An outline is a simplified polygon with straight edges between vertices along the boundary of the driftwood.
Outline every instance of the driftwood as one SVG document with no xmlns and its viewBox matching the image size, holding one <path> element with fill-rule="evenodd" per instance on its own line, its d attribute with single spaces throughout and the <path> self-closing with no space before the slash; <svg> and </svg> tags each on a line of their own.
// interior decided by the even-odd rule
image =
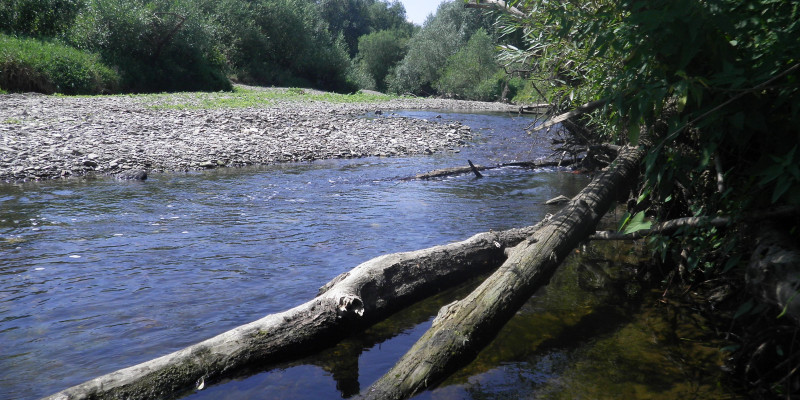
<svg viewBox="0 0 800 400">
<path fill-rule="evenodd" d="M 402 181 L 417 180 L 424 180 L 433 179 L 466 174 L 471 173 L 478 173 L 481 171 L 509 167 L 517 167 L 534 169 L 534 168 L 557 167 L 568 166 L 573 164 L 582 160 L 581 157 L 576 159 L 566 159 L 558 161 L 530 161 L 503 163 L 493 166 L 488 166 L 474 165 L 468 160 L 470 166 L 458 167 L 454 167 L 436 170 L 409 177 L 401 178 Z"/>
<path fill-rule="evenodd" d="M 465 8 L 493 9 L 505 11 L 512 16 L 518 18 L 525 18 L 526 14 L 515 7 L 508 5 L 505 1 L 499 0 L 480 0 L 480 2 L 477 0 L 472 0 L 475 2 L 470 2 L 465 4 Z"/>
<path fill-rule="evenodd" d="M 284 312 L 270 315 L 168 355 L 99 377 L 50 396 L 50 400 L 85 399 L 156 399 L 173 398 L 237 373 L 247 367 L 268 365 L 307 355 L 339 340 L 355 330 L 361 329 L 382 319 L 394 312 L 446 287 L 454 285 L 499 266 L 505 259 L 505 248 L 516 244 L 537 230 L 536 226 L 505 231 L 482 233 L 463 241 L 411 252 L 389 254 L 368 261 L 337 277 L 322 287 L 316 298 Z"/>
<path fill-rule="evenodd" d="M 476 176 L 476 178 L 482 178 L 483 176 L 475 166 L 470 160 L 467 160 L 471 170 Z"/>
<path fill-rule="evenodd" d="M 584 104 L 574 110 L 559 115 L 546 121 L 547 122 L 534 127 L 529 131 L 533 132 L 549 128 L 570 118 L 591 112 L 605 105 L 608 101 L 605 99 L 601 99 Z"/>
<path fill-rule="evenodd" d="M 519 113 L 524 114 L 542 114 L 546 112 L 553 107 L 552 105 L 547 103 L 540 103 L 536 104 L 521 106 L 519 108 Z"/>
<path fill-rule="evenodd" d="M 409 397 L 438 383 L 459 368 L 471 361 L 539 287 L 547 283 L 559 264 L 574 247 L 591 233 L 618 193 L 622 192 L 627 182 L 633 181 L 645 152 L 644 148 L 625 147 L 621 152 L 613 166 L 604 171 L 574 199 L 548 220 L 543 221 L 544 226 L 511 250 L 509 259 L 494 273 L 467 297 L 442 308 L 430 328 L 397 363 L 394 367 L 362 394 L 364 399 L 400 399 Z"/>
</svg>

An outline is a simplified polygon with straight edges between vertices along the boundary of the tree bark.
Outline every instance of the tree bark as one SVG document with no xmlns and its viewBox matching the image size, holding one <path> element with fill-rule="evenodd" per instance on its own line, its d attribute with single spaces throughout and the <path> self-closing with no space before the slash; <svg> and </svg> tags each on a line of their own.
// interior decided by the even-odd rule
<svg viewBox="0 0 800 400">
<path fill-rule="evenodd" d="M 504 248 L 517 244 L 534 232 L 539 226 L 497 232 L 481 233 L 463 241 L 416 251 L 390 254 L 372 259 L 337 277 L 322 287 L 316 298 L 284 312 L 272 314 L 171 354 L 99 377 L 55 394 L 46 398 L 53 400 L 82 399 L 158 399 L 173 398 L 213 383 L 247 367 L 265 365 L 306 355 L 334 343 L 355 330 L 361 329 L 426 296 L 495 268 L 505 260 Z"/>
<path fill-rule="evenodd" d="M 543 222 L 544 226 L 512 249 L 509 259 L 494 273 L 467 297 L 442 308 L 432 326 L 398 362 L 395 366 L 362 394 L 364 399 L 404 399 L 434 385 L 459 368 L 470 362 L 537 289 L 548 282 L 559 264 L 575 246 L 593 232 L 597 223 L 620 191 L 638 174 L 639 165 L 645 153 L 644 147 L 624 147 L 613 165 L 604 171 L 573 200 L 553 217 Z"/>
</svg>

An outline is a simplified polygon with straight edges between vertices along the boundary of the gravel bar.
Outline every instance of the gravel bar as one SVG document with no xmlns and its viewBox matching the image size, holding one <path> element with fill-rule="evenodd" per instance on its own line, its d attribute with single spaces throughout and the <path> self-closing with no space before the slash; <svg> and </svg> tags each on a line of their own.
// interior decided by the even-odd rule
<svg viewBox="0 0 800 400">
<path fill-rule="evenodd" d="M 374 103 L 333 103 L 321 101 L 275 100 L 264 106 L 247 108 L 177 109 L 160 107 L 160 102 L 181 101 L 196 95 L 65 97 L 34 94 L 0 94 L 0 182 L 17 182 L 100 175 L 134 178 L 137 172 L 184 171 L 336 158 L 429 154 L 463 146 L 471 137 L 470 127 L 464 125 L 391 116 L 390 110 L 411 109 L 477 111 L 517 111 L 514 105 L 454 100 L 400 98 Z M 376 118 L 364 118 L 367 113 L 382 114 Z"/>
</svg>

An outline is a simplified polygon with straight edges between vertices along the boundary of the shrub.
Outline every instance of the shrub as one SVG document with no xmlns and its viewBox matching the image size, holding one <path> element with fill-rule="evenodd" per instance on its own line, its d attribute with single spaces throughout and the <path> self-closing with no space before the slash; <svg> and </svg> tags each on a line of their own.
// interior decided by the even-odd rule
<svg viewBox="0 0 800 400">
<path fill-rule="evenodd" d="M 231 85 L 224 72 L 224 59 L 218 49 L 214 47 L 213 26 L 192 0 L 141 0 L 137 1 L 119 0 L 91 0 L 87 9 L 79 15 L 70 33 L 70 40 L 78 47 L 98 52 L 106 63 L 117 66 L 121 74 L 123 87 L 126 91 L 139 92 L 197 90 L 231 90 Z"/>
<path fill-rule="evenodd" d="M 34 91 L 50 94 L 54 93 L 73 94 L 94 94 L 117 91 L 119 86 L 119 77 L 116 72 L 103 64 L 98 56 L 64 45 L 33 39 L 22 39 L 0 34 L 0 86 L 5 90 L 16 92 Z"/>
</svg>

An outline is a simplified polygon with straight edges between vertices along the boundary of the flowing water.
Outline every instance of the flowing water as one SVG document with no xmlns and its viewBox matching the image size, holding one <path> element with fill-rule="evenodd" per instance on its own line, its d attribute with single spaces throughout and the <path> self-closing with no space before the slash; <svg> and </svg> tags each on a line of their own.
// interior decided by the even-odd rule
<svg viewBox="0 0 800 400">
<path fill-rule="evenodd" d="M 396 179 L 439 168 L 464 165 L 467 158 L 479 164 L 531 160 L 548 155 L 546 135 L 528 136 L 523 132 L 531 119 L 506 115 L 446 113 L 442 123 L 458 120 L 472 127 L 476 137 L 470 147 L 430 156 L 334 160 L 244 169 L 223 169 L 199 173 L 158 174 L 141 183 L 106 179 L 0 185 L 0 399 L 34 399 L 106 373 L 160 356 L 272 313 L 288 309 L 313 297 L 322 284 L 364 261 L 385 253 L 418 249 L 467 238 L 475 233 L 533 224 L 556 208 L 541 203 L 558 195 L 574 196 L 590 178 L 565 171 L 508 168 L 486 171 L 484 179 L 462 176 L 430 181 L 403 181 Z M 581 368 L 604 351 L 594 349 L 603 343 L 617 351 L 613 337 L 647 314 L 628 305 L 604 306 L 608 293 L 576 288 L 575 279 L 567 277 L 539 294 L 500 335 L 508 345 L 486 351 L 471 366 L 423 398 L 502 398 L 564 393 L 564 388 L 605 367 L 601 362 Z M 193 394 L 188 398 L 229 399 L 270 398 L 337 398 L 353 395 L 383 374 L 428 327 L 438 307 L 469 290 L 469 285 L 439 294 L 314 357 L 243 376 Z M 401 112 L 406 117 L 436 119 L 438 112 Z M 653 390 L 622 382 L 610 390 Z M 535 304 L 537 297 L 548 299 L 547 290 L 563 295 Z M 658 353 L 653 345 L 636 354 Z"/>
</svg>

